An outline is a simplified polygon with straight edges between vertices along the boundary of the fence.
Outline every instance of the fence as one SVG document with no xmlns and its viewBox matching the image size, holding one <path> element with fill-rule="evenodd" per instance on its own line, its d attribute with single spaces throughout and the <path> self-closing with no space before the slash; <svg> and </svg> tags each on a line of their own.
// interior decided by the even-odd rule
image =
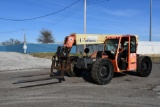
<svg viewBox="0 0 160 107">
<path fill-rule="evenodd" d="M 142 54 L 160 54 L 160 42 L 151 42 L 139 41 L 137 53 Z M 33 44 L 29 43 L 28 45 L 27 43 L 27 51 L 25 52 L 30 53 L 46 52 L 56 52 L 58 46 L 63 45 L 61 44 Z M 1 46 L 0 47 L 0 51 L 13 52 L 17 52 L 22 53 L 24 52 L 23 48 L 23 44 L 19 44 L 17 45 Z M 94 51 L 98 51 L 103 50 L 103 45 L 91 45 L 87 47 L 91 48 L 90 49 L 90 53 L 92 53 Z M 76 46 L 73 46 L 71 52 L 72 53 L 81 52 L 79 51 L 83 52 L 84 48 L 83 50 L 83 45 L 78 45 L 76 50 Z"/>
<path fill-rule="evenodd" d="M 27 43 L 27 48 L 26 53 L 33 53 L 48 52 L 56 52 L 58 46 L 60 46 L 63 44 L 33 44 L 29 43 L 28 45 Z M 23 53 L 24 52 L 23 48 L 23 44 L 19 44 L 17 45 L 12 45 L 4 46 L 0 46 L 0 51 L 12 52 L 16 52 Z M 76 53 L 76 48 L 74 45 L 71 51 L 71 53 Z"/>
<path fill-rule="evenodd" d="M 24 53 L 23 52 L 23 44 L 19 44 L 17 45 L 12 45 L 4 46 L 0 46 L 0 51 L 14 52 Z"/>
</svg>

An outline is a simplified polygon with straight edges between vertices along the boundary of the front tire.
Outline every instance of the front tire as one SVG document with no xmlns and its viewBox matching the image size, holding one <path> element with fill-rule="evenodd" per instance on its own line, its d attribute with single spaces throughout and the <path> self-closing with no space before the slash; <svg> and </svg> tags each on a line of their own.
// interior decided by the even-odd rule
<svg viewBox="0 0 160 107">
<path fill-rule="evenodd" d="M 138 58 L 137 65 L 137 72 L 139 76 L 144 77 L 148 77 L 150 75 L 152 68 L 152 62 L 150 58 L 151 57 L 145 56 L 141 56 Z"/>
<path fill-rule="evenodd" d="M 82 72 L 82 70 L 77 68 L 78 67 L 76 67 L 74 62 L 72 62 L 71 65 L 71 71 L 68 72 L 68 75 L 71 77 L 80 77 Z"/>
<path fill-rule="evenodd" d="M 70 77 L 80 77 L 82 72 L 82 70 L 77 68 L 75 64 L 76 64 L 78 57 L 79 56 L 70 56 L 71 64 L 70 66 L 71 70 L 67 72 Z"/>
<path fill-rule="evenodd" d="M 52 60 L 51 68 L 50 71 L 51 69 L 50 76 L 51 77 L 53 77 L 54 76 L 53 71 L 54 68 L 53 65 L 54 67 L 53 62 Z"/>
<path fill-rule="evenodd" d="M 91 71 L 91 75 L 94 81 L 100 85 L 104 85 L 107 84 L 112 80 L 114 72 L 114 68 L 110 60 L 108 59 L 103 59 L 101 58 L 97 60 L 94 64 Z"/>
</svg>

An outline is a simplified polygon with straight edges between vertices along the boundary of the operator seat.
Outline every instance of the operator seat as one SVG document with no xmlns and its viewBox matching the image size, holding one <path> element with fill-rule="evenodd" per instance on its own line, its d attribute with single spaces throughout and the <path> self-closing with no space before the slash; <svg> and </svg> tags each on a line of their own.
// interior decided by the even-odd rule
<svg viewBox="0 0 160 107">
<path fill-rule="evenodd" d="M 119 49 L 118 58 L 117 57 L 118 66 L 120 70 L 126 70 L 127 66 L 126 57 L 123 57 L 127 55 L 125 55 L 126 51 L 125 52 L 124 47 L 121 47 L 123 48 Z"/>
<path fill-rule="evenodd" d="M 104 51 L 98 51 L 96 57 L 96 59 L 102 58 L 102 52 Z"/>
</svg>

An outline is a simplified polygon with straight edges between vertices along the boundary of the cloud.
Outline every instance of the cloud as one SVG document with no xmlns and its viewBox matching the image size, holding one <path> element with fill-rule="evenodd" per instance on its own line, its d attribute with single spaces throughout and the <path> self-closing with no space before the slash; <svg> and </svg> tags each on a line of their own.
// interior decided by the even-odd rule
<svg viewBox="0 0 160 107">
<path fill-rule="evenodd" d="M 104 11 L 108 14 L 117 16 L 126 17 L 130 17 L 135 16 L 141 13 L 139 12 L 141 11 L 131 9 L 123 10 L 113 10 L 105 9 Z"/>
</svg>

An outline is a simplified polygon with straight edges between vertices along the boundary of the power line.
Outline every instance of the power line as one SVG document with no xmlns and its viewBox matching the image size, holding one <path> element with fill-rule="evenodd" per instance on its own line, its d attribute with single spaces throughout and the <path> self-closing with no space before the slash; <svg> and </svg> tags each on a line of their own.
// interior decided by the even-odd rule
<svg viewBox="0 0 160 107">
<path fill-rule="evenodd" d="M 83 4 L 81 3 L 78 5 L 74 6 L 74 8 L 73 8 L 69 11 L 64 14 L 61 15 L 54 20 L 53 20 L 49 22 L 53 24 L 51 25 L 55 24 L 54 25 L 59 23 L 71 16 L 73 15 L 80 10 Z M 1 31 L 0 34 L 11 33 L 12 33 L 24 30 L 25 29 L 16 29 L 18 30 L 6 31 Z M 47 25 L 48 25 L 48 24 L 47 23 Z"/>
<path fill-rule="evenodd" d="M 18 30 L 8 31 L 0 32 L 2 34 L 8 33 L 12 33 L 24 30 L 25 29 L 16 29 Z"/>
<path fill-rule="evenodd" d="M 54 16 L 54 20 L 53 18 L 49 20 L 48 21 L 47 23 L 43 25 L 43 27 L 45 26 L 46 27 L 52 26 L 62 22 L 64 20 L 70 17 L 82 9 L 83 9 L 83 0 L 80 0 L 82 1 L 77 4 L 64 11 L 61 15 L 59 12 L 60 15 L 57 14 L 55 18 Z M 42 23 L 38 23 L 35 25 L 39 25 L 42 26 L 42 25 L 39 24 L 41 24 Z"/>
<path fill-rule="evenodd" d="M 55 24 L 59 23 L 73 15 L 81 9 L 83 8 L 80 8 L 84 5 L 83 4 L 79 4 L 81 5 L 77 6 L 71 11 L 63 15 L 58 18 L 56 18 L 58 19 L 51 23 Z"/>
<path fill-rule="evenodd" d="M 81 0 L 78 0 L 69 5 L 64 8 L 52 13 L 40 16 L 32 18 L 24 19 L 16 19 L 4 18 L 0 18 L 2 20 L 16 21 L 25 21 L 38 19 L 50 16 L 56 14 L 65 10 L 75 4 Z"/>
<path fill-rule="evenodd" d="M 82 5 L 84 4 L 79 4 L 78 6 L 74 6 L 74 8 L 62 15 L 58 17 L 57 16 L 57 21 L 56 19 L 52 22 L 50 23 L 55 24 L 56 24 L 61 22 L 74 14 L 82 8 L 80 7 L 84 7 Z M 4 20 L 17 21 L 21 21 L 34 20 L 40 18 L 46 17 L 60 12 L 65 10 L 69 8 L 80 1 L 82 0 L 78 0 L 76 1 L 64 8 L 53 13 L 46 15 L 45 15 L 38 17 L 27 19 L 23 19 L 19 20 L 13 19 L 9 20 L 11 19 L 6 19 Z M 94 4 L 102 2 L 108 1 L 110 0 L 99 0 L 95 1 L 88 1 L 87 4 L 88 5 Z M 13 33 L 24 29 L 17 29 L 19 30 L 10 31 L 0 32 L 1 33 Z"/>
</svg>

